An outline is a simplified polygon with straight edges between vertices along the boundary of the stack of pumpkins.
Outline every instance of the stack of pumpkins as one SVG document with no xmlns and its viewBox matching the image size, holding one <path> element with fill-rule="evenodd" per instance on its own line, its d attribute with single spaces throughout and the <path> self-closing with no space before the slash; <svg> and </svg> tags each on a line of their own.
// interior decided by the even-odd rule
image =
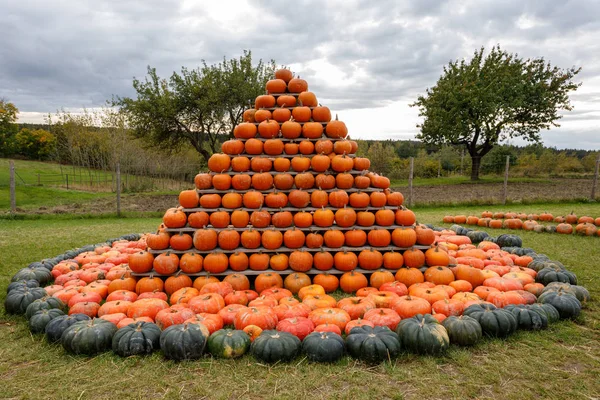
<svg viewBox="0 0 600 400">
<path fill-rule="evenodd" d="M 267 94 L 258 96 L 255 101 L 255 108 L 244 112 L 244 121 L 234 128 L 234 138 L 223 143 L 222 153 L 214 154 L 208 161 L 209 172 L 195 176 L 195 189 L 182 191 L 179 196 L 180 207 L 167 210 L 158 232 L 148 237 L 149 252 L 132 257 L 130 268 L 139 275 L 169 276 L 178 273 L 193 275 L 207 274 L 226 275 L 235 272 L 252 276 L 269 271 L 286 275 L 297 271 L 312 274 L 328 271 L 333 274 L 354 271 L 365 273 L 382 268 L 395 271 L 404 266 L 419 268 L 425 265 L 425 250 L 429 249 L 435 238 L 432 230 L 417 225 L 415 214 L 402 206 L 404 198 L 401 193 L 391 191 L 389 179 L 369 171 L 370 159 L 356 156 L 357 143 L 347 138 L 348 131 L 344 122 L 332 118 L 329 108 L 320 105 L 304 79 L 294 78 L 288 69 L 280 69 L 266 85 Z"/>
</svg>

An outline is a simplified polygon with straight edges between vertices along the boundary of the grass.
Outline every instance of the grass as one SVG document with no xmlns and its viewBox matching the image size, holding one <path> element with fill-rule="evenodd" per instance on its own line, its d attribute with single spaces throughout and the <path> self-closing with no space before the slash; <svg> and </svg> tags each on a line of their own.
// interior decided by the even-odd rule
<svg viewBox="0 0 600 400">
<path fill-rule="evenodd" d="M 62 188 L 49 187 L 27 186 L 16 186 L 16 203 L 19 209 L 24 210 L 38 209 L 42 207 L 48 208 L 62 205 L 77 204 L 83 204 L 97 199 L 104 198 L 114 197 L 116 194 L 103 192 L 91 192 L 61 189 Z M 8 187 L 0 187 L 0 209 L 10 210 L 10 193 Z"/>
<path fill-rule="evenodd" d="M 592 238 L 520 232 L 525 244 L 564 263 L 577 273 L 581 283 L 589 289 L 594 300 L 576 321 L 562 321 L 541 332 L 532 333 L 521 331 L 506 340 L 485 340 L 472 349 L 453 348 L 443 357 L 403 355 L 389 363 L 369 367 L 348 357 L 333 365 L 313 364 L 301 357 L 291 363 L 271 366 L 259 364 L 250 356 L 231 361 L 215 360 L 207 357 L 199 361 L 176 363 L 165 361 L 159 353 L 148 357 L 120 358 L 109 352 L 92 358 L 69 356 L 58 346 L 47 344 L 41 336 L 30 334 L 22 317 L 7 316 L 0 306 L 0 377 L 3 383 L 2 398 L 82 398 L 111 399 L 118 393 L 119 398 L 299 398 L 373 399 L 390 398 L 492 398 L 515 399 L 562 398 L 595 398 L 600 392 L 600 323 L 600 308 L 596 300 L 600 297 L 600 274 L 597 266 L 600 255 L 599 238 Z M 13 274 L 27 263 L 63 252 L 67 249 L 132 232 L 152 231 L 161 220 L 157 218 L 106 219 L 0 220 L 0 301 L 4 300 L 6 286 Z M 519 212 L 546 210 L 556 214 L 566 214 L 572 210 L 580 214 L 600 215 L 600 206 L 581 204 L 550 204 L 546 206 L 519 205 Z M 419 221 L 439 224 L 445 214 L 478 214 L 484 207 L 458 207 L 451 209 L 416 209 Z M 502 207 L 486 207 L 493 211 L 507 209 Z M 488 230 L 495 235 L 509 231 Z"/>
</svg>

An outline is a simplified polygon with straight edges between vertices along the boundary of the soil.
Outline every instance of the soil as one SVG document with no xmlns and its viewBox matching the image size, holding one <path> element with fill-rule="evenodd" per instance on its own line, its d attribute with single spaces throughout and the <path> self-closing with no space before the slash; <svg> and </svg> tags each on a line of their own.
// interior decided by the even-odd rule
<svg viewBox="0 0 600 400">
<path fill-rule="evenodd" d="M 423 205 L 482 204 L 499 204 L 502 200 L 503 184 L 493 183 L 478 184 L 418 186 L 413 188 L 413 204 Z M 538 183 L 508 183 L 508 200 L 512 203 L 543 201 L 577 200 L 588 199 L 590 195 L 592 182 L 584 179 L 557 179 L 550 182 Z M 17 210 L 21 213 L 28 214 L 93 214 L 112 213 L 116 212 L 116 202 L 114 198 L 101 198 L 89 202 L 64 205 L 52 207 L 41 207 L 37 209 Z M 178 205 L 177 195 L 155 195 L 147 194 L 133 194 L 123 195 L 121 201 L 121 211 L 126 212 L 155 212 L 162 213 L 167 209 Z M 400 191 L 408 198 L 408 187 L 394 187 Z M 600 201 L 600 189 L 597 197 Z"/>
<path fill-rule="evenodd" d="M 442 205 L 463 203 L 484 204 L 496 204 L 501 203 L 503 195 L 503 184 L 494 183 L 474 184 L 422 186 L 413 187 L 413 204 L 421 205 L 426 204 L 438 204 Z M 507 200 L 513 203 L 540 201 L 550 201 L 590 199 L 592 181 L 583 179 L 555 179 L 549 182 L 538 183 L 534 182 L 524 183 L 508 183 Z M 408 192 L 408 187 L 399 187 L 394 189 L 401 191 L 407 198 Z M 600 197 L 598 192 L 596 198 Z"/>
</svg>

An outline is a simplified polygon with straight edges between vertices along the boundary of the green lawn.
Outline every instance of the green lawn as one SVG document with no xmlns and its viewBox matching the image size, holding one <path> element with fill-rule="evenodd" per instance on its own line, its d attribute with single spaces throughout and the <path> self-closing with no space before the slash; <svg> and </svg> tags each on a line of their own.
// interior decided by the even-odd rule
<svg viewBox="0 0 600 400">
<path fill-rule="evenodd" d="M 61 347 L 47 344 L 42 337 L 31 335 L 23 318 L 6 315 L 0 306 L 0 375 L 3 398 L 80 398 L 113 399 L 118 392 L 120 398 L 269 398 L 302 399 L 464 398 L 534 399 L 545 398 L 597 398 L 600 391 L 600 308 L 597 301 L 600 295 L 600 239 L 520 232 L 525 244 L 562 262 L 577 274 L 581 283 L 589 289 L 594 300 L 577 321 L 562 321 L 541 332 L 531 333 L 521 331 L 506 340 L 486 340 L 472 349 L 452 348 L 443 358 L 403 355 L 392 362 L 376 366 L 368 366 L 348 358 L 332 365 L 313 364 L 301 357 L 289 364 L 269 366 L 259 364 L 250 356 L 231 361 L 214 360 L 209 357 L 199 361 L 176 363 L 166 361 L 158 354 L 148 357 L 123 359 L 108 353 L 91 358 L 66 355 Z M 128 233 L 154 230 L 160 219 L 125 219 L 45 220 L 0 220 L 0 301 L 4 300 L 6 286 L 11 276 L 27 263 L 60 253 L 67 249 Z M 600 215 L 600 206 L 583 204 L 552 204 L 545 206 L 525 205 L 514 211 L 546 211 L 564 215 L 572 210 L 579 214 Z M 458 207 L 451 209 L 415 209 L 420 222 L 439 224 L 445 214 L 480 214 L 484 207 Z M 488 230 L 495 235 L 509 231 Z M 492 210 L 507 210 L 502 207 L 488 207 Z"/>
<path fill-rule="evenodd" d="M 70 204 L 82 204 L 96 199 L 103 198 L 114 197 L 115 193 L 99 192 L 100 193 L 82 191 L 70 190 L 52 187 L 24 186 L 16 186 L 16 203 L 18 208 L 23 210 L 38 209 L 41 207 L 51 207 Z M 0 186 L 0 209 L 8 211 L 10 208 L 10 195 L 9 188 L 5 186 Z"/>
</svg>

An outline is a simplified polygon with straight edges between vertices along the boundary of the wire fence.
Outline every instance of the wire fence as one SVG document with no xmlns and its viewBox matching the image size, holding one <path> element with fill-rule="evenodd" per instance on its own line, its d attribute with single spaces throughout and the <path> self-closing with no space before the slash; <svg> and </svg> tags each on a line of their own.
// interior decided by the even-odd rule
<svg viewBox="0 0 600 400">
<path fill-rule="evenodd" d="M 600 197 L 598 187 L 600 164 L 600 156 L 596 162 L 594 174 L 577 174 L 561 176 L 540 174 L 537 178 L 523 176 L 518 168 L 511 164 L 511 159 L 507 157 L 506 162 L 495 167 L 497 171 L 503 169 L 503 173 L 483 174 L 480 181 L 471 182 L 468 169 L 449 171 L 439 166 L 437 172 L 432 174 L 431 167 L 423 169 L 419 159 L 411 158 L 402 161 L 408 165 L 396 166 L 399 170 L 388 171 L 392 189 L 403 192 L 406 206 L 427 205 L 479 204 L 501 204 L 540 201 L 583 200 L 599 201 Z M 125 172 L 98 170 L 76 167 L 61 168 L 62 173 L 43 173 L 26 170 L 21 173 L 14 167 L 14 162 L 10 161 L 10 181 L 11 211 L 16 212 L 16 186 L 56 187 L 71 190 L 115 193 L 120 200 L 120 193 L 132 193 L 164 191 L 179 191 L 193 187 L 194 176 L 190 173 L 175 174 L 171 173 L 167 176 L 147 176 Z M 120 214 L 120 205 L 116 209 Z"/>
<path fill-rule="evenodd" d="M 16 185 L 30 186 L 51 187 L 62 188 L 68 190 L 79 190 L 95 192 L 117 192 L 117 183 L 116 172 L 99 170 L 90 172 L 87 168 L 69 168 L 70 171 L 62 173 L 39 173 L 23 175 L 15 168 L 15 172 Z M 184 173 L 177 177 L 157 176 L 148 176 L 126 173 L 121 173 L 121 191 L 135 193 L 157 191 L 174 191 L 189 188 L 193 181 L 193 175 L 188 173 Z"/>
<path fill-rule="evenodd" d="M 486 204 L 499 204 L 550 201 L 572 200 L 599 201 L 600 197 L 598 190 L 600 155 L 596 161 L 593 173 L 541 171 L 524 175 L 523 170 L 529 170 L 528 165 L 517 165 L 508 155 L 504 163 L 486 167 L 494 171 L 502 171 L 502 173 L 481 173 L 479 180 L 471 181 L 470 169 L 444 171 L 440 164 L 437 174 L 431 172 L 431 168 L 425 170 L 422 164 L 417 168 L 417 159 L 407 159 L 408 166 L 404 170 L 389 174 L 392 179 L 392 187 L 404 194 L 408 206 L 421 205 Z M 404 179 L 393 179 L 396 176 L 407 177 Z"/>
</svg>

